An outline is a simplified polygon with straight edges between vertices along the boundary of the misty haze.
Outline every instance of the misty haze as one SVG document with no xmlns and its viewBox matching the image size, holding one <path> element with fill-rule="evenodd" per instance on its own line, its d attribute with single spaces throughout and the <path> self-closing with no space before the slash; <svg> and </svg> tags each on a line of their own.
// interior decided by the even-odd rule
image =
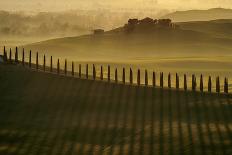
<svg viewBox="0 0 232 155">
<path fill-rule="evenodd" d="M 0 2 L 0 147 L 0 154 L 25 155 L 77 154 L 82 155 L 108 154 L 121 155 L 151 155 L 155 154 L 166 155 L 195 155 L 232 154 L 232 94 L 232 1 L 228 0 L 123 0 L 87 0 L 83 1 L 69 0 L 49 0 L 45 1 L 35 0 L 9 0 Z"/>
</svg>

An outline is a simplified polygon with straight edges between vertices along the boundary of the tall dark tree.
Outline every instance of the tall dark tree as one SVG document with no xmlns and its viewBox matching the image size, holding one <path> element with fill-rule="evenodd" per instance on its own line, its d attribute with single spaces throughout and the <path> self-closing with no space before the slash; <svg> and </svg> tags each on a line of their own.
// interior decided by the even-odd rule
<svg viewBox="0 0 232 155">
<path fill-rule="evenodd" d="M 53 57 L 51 55 L 50 60 L 50 72 L 53 72 Z"/>
<path fill-rule="evenodd" d="M 137 84 L 140 85 L 141 84 L 140 79 L 140 69 L 138 69 L 137 74 Z"/>
<path fill-rule="evenodd" d="M 117 84 L 118 80 L 118 76 L 117 67 L 115 70 L 115 81 Z"/>
<path fill-rule="evenodd" d="M 145 72 L 145 86 L 148 86 L 148 73 L 146 69 Z"/>
<path fill-rule="evenodd" d="M 24 49 L 23 47 L 22 56 L 22 64 L 24 67 L 25 63 L 25 54 Z"/>
<path fill-rule="evenodd" d="M 18 47 L 16 47 L 15 56 L 15 63 L 18 63 Z"/>
<path fill-rule="evenodd" d="M 133 84 L 133 73 L 131 67 L 130 69 L 130 76 L 129 81 L 130 79 L 130 84 Z"/>
<path fill-rule="evenodd" d="M 186 92 L 187 88 L 187 76 L 188 75 L 184 74 L 184 89 Z"/>
<path fill-rule="evenodd" d="M 208 83 L 208 92 L 211 92 L 212 90 L 212 83 L 211 76 L 209 76 Z"/>
<path fill-rule="evenodd" d="M 153 72 L 153 87 L 157 86 L 156 85 L 156 74 L 157 73 Z"/>
<path fill-rule="evenodd" d="M 125 68 L 123 68 L 122 81 L 124 85 L 126 81 L 125 80 Z"/>
</svg>

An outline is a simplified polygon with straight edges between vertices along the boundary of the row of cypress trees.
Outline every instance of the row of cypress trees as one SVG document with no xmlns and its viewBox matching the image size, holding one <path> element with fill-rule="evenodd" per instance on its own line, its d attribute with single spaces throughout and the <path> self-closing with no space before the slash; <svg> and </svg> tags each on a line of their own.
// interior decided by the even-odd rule
<svg viewBox="0 0 232 155">
<path fill-rule="evenodd" d="M 12 51 L 10 47 L 9 58 L 8 60 L 8 58 L 6 49 L 4 46 L 4 54 L 3 58 L 5 62 L 14 63 L 18 64 L 19 63 L 18 52 L 18 48 L 16 47 L 14 56 L 15 56 L 13 61 L 12 56 Z M 192 78 L 192 85 L 191 87 L 193 91 L 196 91 L 197 86 L 197 82 L 196 77 L 193 73 Z M 229 85 L 228 82 L 228 78 L 224 78 L 224 92 L 228 94 L 228 89 Z M 216 92 L 220 93 L 220 78 L 216 76 Z M 160 85 L 159 85 L 162 89 L 164 86 L 164 75 L 162 71 L 160 74 Z M 137 74 L 137 85 L 141 85 L 141 73 L 140 69 L 138 69 Z M 209 76 L 208 83 L 208 92 L 212 92 L 212 80 L 211 76 Z M 133 85 L 133 71 L 130 67 L 129 78 L 129 83 Z M 201 75 L 200 78 L 200 91 L 203 92 L 204 90 L 203 75 Z M 125 68 L 123 68 L 122 73 L 122 83 L 125 84 L 126 82 L 126 77 Z M 156 85 L 156 74 L 157 73 L 153 72 L 152 77 L 152 86 L 155 87 Z M 110 83 L 111 79 L 111 69 L 109 64 L 108 66 L 107 79 Z M 29 56 L 29 60 L 28 64 L 31 69 L 32 66 L 32 53 L 30 49 Z M 176 83 L 175 88 L 178 89 L 180 88 L 179 84 L 180 80 L 179 81 L 179 76 L 176 72 Z M 37 51 L 36 56 L 36 70 L 40 69 L 39 68 L 39 55 Z M 184 90 L 187 90 L 187 76 L 188 75 L 184 74 Z M 168 88 L 172 88 L 171 79 L 171 75 L 169 72 L 168 77 Z M 43 71 L 46 71 L 46 57 L 44 54 L 43 59 Z M 51 55 L 50 60 L 50 72 L 53 72 L 53 58 Z M 145 72 L 145 86 L 148 86 L 148 73 L 146 69 Z M 22 55 L 22 61 L 23 67 L 25 64 L 25 53 L 23 48 Z M 57 74 L 60 74 L 60 61 L 58 58 L 57 63 Z M 93 79 L 96 80 L 96 68 L 94 64 L 93 65 Z M 118 71 L 116 67 L 115 72 L 115 77 L 114 79 L 117 84 L 118 82 Z M 86 75 L 85 75 L 88 80 L 89 77 L 89 70 L 88 72 L 89 67 L 87 63 L 86 66 Z M 64 73 L 66 76 L 67 74 L 67 61 L 65 58 Z M 100 79 L 102 80 L 104 79 L 103 74 L 103 68 L 101 65 L 100 74 Z M 82 73 L 82 67 L 80 63 L 79 65 L 79 76 L 81 79 Z M 72 62 L 72 68 L 71 73 L 73 77 L 75 73 L 74 68 L 74 62 Z"/>
</svg>

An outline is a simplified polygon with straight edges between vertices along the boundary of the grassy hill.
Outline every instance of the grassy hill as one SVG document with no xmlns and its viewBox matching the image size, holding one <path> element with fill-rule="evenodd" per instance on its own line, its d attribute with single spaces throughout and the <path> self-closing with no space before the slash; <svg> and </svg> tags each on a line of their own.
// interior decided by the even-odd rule
<svg viewBox="0 0 232 155">
<path fill-rule="evenodd" d="M 131 86 L 117 85 L 111 83 L 72 78 L 31 71 L 20 66 L 0 64 L 0 79 L 2 82 L 0 86 L 0 154 L 5 155 L 35 155 L 76 154 L 80 155 L 85 154 L 145 154 L 172 154 L 176 155 L 183 154 L 231 154 L 232 134 L 231 104 L 232 100 L 231 96 L 222 96 L 215 94 L 202 94 L 195 92 L 186 92 L 155 88 L 151 88 Z"/>
<path fill-rule="evenodd" d="M 232 19 L 219 19 L 221 20 L 204 21 L 199 21 L 187 22 L 177 23 L 182 29 L 191 30 L 199 32 L 207 33 L 210 34 L 215 37 L 226 38 L 232 38 L 232 28 L 231 30 L 232 24 Z"/>
<path fill-rule="evenodd" d="M 232 11 L 231 9 L 217 8 L 212 8 L 214 9 L 204 10 L 193 10 L 181 11 L 177 11 L 173 13 L 168 14 L 162 17 L 163 18 L 169 18 L 176 22 L 180 22 L 195 21 L 206 21 L 220 19 L 232 19 Z"/>
<path fill-rule="evenodd" d="M 155 57 L 160 56 L 173 57 L 183 56 L 181 57 L 190 56 L 205 56 L 212 55 L 210 56 L 227 55 L 231 55 L 232 46 L 231 44 L 232 40 L 229 38 L 220 38 L 204 32 L 198 32 L 193 30 L 177 29 L 156 29 L 140 32 L 140 31 L 129 34 L 122 32 L 120 28 L 119 29 L 113 30 L 100 35 L 88 35 L 76 37 L 72 37 L 56 39 L 40 42 L 28 45 L 25 46 L 26 50 L 30 50 L 49 53 L 58 57 L 64 56 L 68 56 L 73 60 L 87 60 L 91 59 L 96 60 L 128 60 L 129 58 L 134 59 L 138 57 Z M 184 28 L 188 29 L 186 25 L 182 24 Z"/>
<path fill-rule="evenodd" d="M 66 58 L 70 61 L 74 61 L 78 64 L 95 63 L 99 69 L 100 65 L 104 65 L 104 70 L 109 63 L 113 69 L 116 67 L 121 70 L 124 66 L 128 71 L 130 67 L 136 70 L 140 68 L 143 72 L 145 68 L 151 73 L 154 71 L 158 72 L 160 71 L 175 74 L 177 71 L 183 78 L 183 74 L 187 74 L 191 77 L 191 74 L 204 74 L 205 77 L 211 75 L 214 80 L 216 76 L 224 77 L 228 77 L 231 84 L 231 76 L 230 72 L 232 65 L 231 60 L 232 52 L 232 39 L 230 35 L 230 28 L 226 28 L 226 26 L 231 24 L 231 20 L 215 20 L 217 21 L 197 22 L 176 23 L 181 26 L 179 29 L 161 28 L 138 28 L 132 33 L 125 33 L 122 27 L 106 32 L 100 35 L 88 35 L 75 37 L 61 38 L 25 45 L 26 53 L 26 61 L 28 61 L 28 51 L 32 50 L 32 55 L 35 61 L 35 52 L 38 51 L 40 59 L 40 64 L 42 64 L 43 54 L 46 54 L 47 58 L 47 64 L 50 64 L 48 56 L 54 56 L 54 67 L 58 57 L 61 59 L 61 65 L 64 65 L 64 59 Z M 20 49 L 20 55 L 22 50 Z M 75 67 L 77 70 L 78 66 Z"/>
</svg>

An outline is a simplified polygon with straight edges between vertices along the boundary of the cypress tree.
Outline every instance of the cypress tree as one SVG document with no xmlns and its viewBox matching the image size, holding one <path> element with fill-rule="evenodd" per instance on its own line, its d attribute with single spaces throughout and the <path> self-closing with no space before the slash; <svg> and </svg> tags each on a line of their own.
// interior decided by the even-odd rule
<svg viewBox="0 0 232 155">
<path fill-rule="evenodd" d="M 220 93 L 220 78 L 218 76 L 216 79 L 216 92 L 219 93 Z"/>
<path fill-rule="evenodd" d="M 157 86 L 156 85 L 156 74 L 157 73 L 153 72 L 153 87 Z"/>
<path fill-rule="evenodd" d="M 79 64 L 79 78 L 81 78 L 81 73 L 82 75 L 81 71 L 82 72 L 81 64 Z"/>
<path fill-rule="evenodd" d="M 86 79 L 88 79 L 88 64 L 86 64 Z"/>
<path fill-rule="evenodd" d="M 94 81 L 96 78 L 96 74 L 95 65 L 93 63 L 93 77 Z"/>
<path fill-rule="evenodd" d="M 203 82 L 203 75 L 201 73 L 200 80 L 200 91 L 203 92 L 203 87 L 204 89 Z"/>
<path fill-rule="evenodd" d="M 38 71 L 38 51 L 36 54 L 36 68 Z"/>
<path fill-rule="evenodd" d="M 163 88 L 163 72 L 161 72 L 160 75 L 160 87 Z"/>
<path fill-rule="evenodd" d="M 74 76 L 74 62 L 72 60 L 72 76 Z"/>
<path fill-rule="evenodd" d="M 125 83 L 125 68 L 123 68 L 123 72 L 122 79 L 124 85 Z"/>
<path fill-rule="evenodd" d="M 140 69 L 138 69 L 137 76 L 137 84 L 140 85 L 141 84 L 140 79 Z"/>
<path fill-rule="evenodd" d="M 18 47 L 16 47 L 15 56 L 15 63 L 18 63 Z"/>
<path fill-rule="evenodd" d="M 186 92 L 187 88 L 187 76 L 188 75 L 184 74 L 184 89 Z"/>
<path fill-rule="evenodd" d="M 130 77 L 129 81 L 130 79 L 130 84 L 133 84 L 133 73 L 131 67 L 130 69 Z"/>
<path fill-rule="evenodd" d="M 100 79 L 103 80 L 104 76 L 103 78 L 104 75 L 103 74 L 103 66 L 101 66 L 101 67 Z"/>
<path fill-rule="evenodd" d="M 228 94 L 228 80 L 229 79 L 225 78 L 224 83 L 224 93 Z"/>
<path fill-rule="evenodd" d="M 25 63 L 25 54 L 24 49 L 23 47 L 22 56 L 22 64 L 24 67 Z"/>
<path fill-rule="evenodd" d="M 5 62 L 9 61 L 6 59 L 8 59 L 6 49 L 4 45 L 4 62 Z"/>
<path fill-rule="evenodd" d="M 51 55 L 50 62 L 50 72 L 53 72 L 53 59 Z"/>
<path fill-rule="evenodd" d="M 179 76 L 176 72 L 176 89 L 179 89 Z"/>
<path fill-rule="evenodd" d="M 108 65 L 108 82 L 110 82 L 110 65 Z"/>
<path fill-rule="evenodd" d="M 212 83 L 211 76 L 209 76 L 208 83 L 208 92 L 211 92 L 212 90 Z"/>
<path fill-rule="evenodd" d="M 171 88 L 171 74 L 169 72 L 168 77 L 168 88 Z"/>
<path fill-rule="evenodd" d="M 46 67 L 46 58 L 44 53 L 43 65 L 43 69 L 45 73 Z"/>
<path fill-rule="evenodd" d="M 57 65 L 57 74 L 61 73 L 60 72 L 60 63 L 58 58 Z"/>
<path fill-rule="evenodd" d="M 196 79 L 194 73 L 192 76 L 192 90 L 195 91 L 196 89 Z"/>
<path fill-rule="evenodd" d="M 12 52 L 10 47 L 10 51 L 9 60 L 11 64 L 12 61 Z"/>
<path fill-rule="evenodd" d="M 65 75 L 67 75 L 67 60 L 65 58 L 65 65 L 64 72 L 65 70 Z"/>
<path fill-rule="evenodd" d="M 115 70 L 115 81 L 117 84 L 118 80 L 117 68 Z"/>
<path fill-rule="evenodd" d="M 148 73 L 146 69 L 145 72 L 145 86 L 148 86 Z"/>
<path fill-rule="evenodd" d="M 30 49 L 29 56 L 29 66 L 31 69 L 31 58 L 32 54 Z"/>
</svg>

